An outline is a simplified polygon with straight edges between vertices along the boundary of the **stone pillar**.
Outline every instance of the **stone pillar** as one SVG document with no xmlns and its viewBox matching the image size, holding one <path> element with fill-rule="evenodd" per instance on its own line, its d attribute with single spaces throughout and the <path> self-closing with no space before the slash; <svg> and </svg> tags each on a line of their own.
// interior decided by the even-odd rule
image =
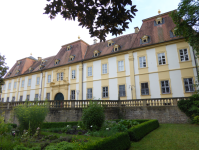
<svg viewBox="0 0 199 150">
<path fill-rule="evenodd" d="M 134 66 L 134 62 L 133 53 L 131 52 L 127 53 L 129 54 L 129 58 L 130 72 L 131 87 L 132 89 L 131 94 L 133 94 L 132 99 L 136 99 L 136 92 L 134 86 L 135 88 L 135 81 Z"/>
</svg>

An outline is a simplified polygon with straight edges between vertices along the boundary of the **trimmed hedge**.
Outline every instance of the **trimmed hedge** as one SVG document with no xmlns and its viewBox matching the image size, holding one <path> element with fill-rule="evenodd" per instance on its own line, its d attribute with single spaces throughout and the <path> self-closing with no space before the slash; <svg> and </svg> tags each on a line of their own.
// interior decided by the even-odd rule
<svg viewBox="0 0 199 150">
<path fill-rule="evenodd" d="M 117 123 L 122 120 L 131 120 L 136 121 L 140 123 L 142 123 L 150 120 L 148 119 L 114 119 L 109 121 L 116 121 Z"/>
<path fill-rule="evenodd" d="M 116 133 L 115 135 L 105 138 L 94 143 L 87 144 L 79 148 L 79 150 L 125 150 L 129 148 L 130 148 L 131 144 L 129 136 L 127 132 L 122 132 L 124 133 Z"/>
<path fill-rule="evenodd" d="M 78 124 L 78 120 L 77 122 L 55 122 L 43 123 L 42 128 L 43 129 L 57 128 L 63 128 L 67 126 L 67 125 L 76 126 Z"/>
<path fill-rule="evenodd" d="M 135 126 L 136 127 L 133 127 L 127 130 L 128 133 L 131 141 L 138 141 L 140 140 L 149 133 L 159 127 L 159 123 L 158 120 L 151 120 L 147 121 Z"/>
<path fill-rule="evenodd" d="M 14 128 L 18 127 L 17 126 L 17 124 L 7 123 L 10 125 Z"/>
</svg>

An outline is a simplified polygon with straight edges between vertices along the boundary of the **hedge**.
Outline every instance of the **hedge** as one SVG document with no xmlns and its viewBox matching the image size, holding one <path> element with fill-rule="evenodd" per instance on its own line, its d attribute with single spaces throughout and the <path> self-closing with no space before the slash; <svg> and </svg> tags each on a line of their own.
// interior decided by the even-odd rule
<svg viewBox="0 0 199 150">
<path fill-rule="evenodd" d="M 109 121 L 116 121 L 117 123 L 122 120 L 131 120 L 136 121 L 140 123 L 142 123 L 150 120 L 148 119 L 114 119 Z"/>
<path fill-rule="evenodd" d="M 127 132 L 122 132 L 124 133 L 117 133 L 114 135 L 103 139 L 96 142 L 84 145 L 78 149 L 81 150 L 125 150 L 130 148 L 131 144 L 129 136 Z"/>
<path fill-rule="evenodd" d="M 63 128 L 67 126 L 68 125 L 74 126 L 78 124 L 78 121 L 74 122 L 53 122 L 45 123 L 47 122 L 43 123 L 42 128 L 43 129 L 57 128 Z"/>
<path fill-rule="evenodd" d="M 18 127 L 17 126 L 17 124 L 7 123 L 10 125 L 14 128 Z"/>
<path fill-rule="evenodd" d="M 147 121 L 135 126 L 136 127 L 133 127 L 127 130 L 128 133 L 131 141 L 138 141 L 140 140 L 149 133 L 159 127 L 159 123 L 158 120 L 151 120 Z"/>
</svg>

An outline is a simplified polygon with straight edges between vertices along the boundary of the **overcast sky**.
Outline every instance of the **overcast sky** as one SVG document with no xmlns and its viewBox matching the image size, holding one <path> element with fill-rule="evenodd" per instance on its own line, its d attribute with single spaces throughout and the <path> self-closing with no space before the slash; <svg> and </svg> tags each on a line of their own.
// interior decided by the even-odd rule
<svg viewBox="0 0 199 150">
<path fill-rule="evenodd" d="M 62 45 L 78 40 L 78 35 L 86 42 L 89 44 L 93 44 L 93 38 L 90 38 L 89 31 L 86 29 L 78 26 L 78 22 L 74 21 L 65 21 L 61 16 L 57 16 L 54 20 L 50 20 L 49 16 L 44 14 L 44 8 L 48 2 L 45 0 L 1 0 L 0 3 L 0 53 L 6 57 L 6 62 L 10 70 L 17 60 L 30 56 L 30 52 L 34 58 L 40 57 L 45 58 L 51 56 L 56 55 L 60 49 Z M 160 0 L 131 0 L 138 10 L 135 17 L 130 24 L 128 29 L 122 35 L 133 33 L 134 31 L 134 27 L 138 26 L 140 28 L 142 24 L 142 20 L 153 16 L 158 15 L 158 8 L 163 13 L 176 9 L 177 9 L 180 0 L 168 0 L 164 1 Z M 110 34 L 106 40 L 113 38 Z"/>
</svg>

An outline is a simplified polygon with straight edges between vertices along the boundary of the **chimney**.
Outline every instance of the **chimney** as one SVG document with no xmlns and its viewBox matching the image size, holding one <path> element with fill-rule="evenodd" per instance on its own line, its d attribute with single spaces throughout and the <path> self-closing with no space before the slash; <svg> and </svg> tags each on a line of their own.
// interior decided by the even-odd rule
<svg viewBox="0 0 199 150">
<path fill-rule="evenodd" d="M 43 57 L 38 57 L 38 60 L 41 60 L 42 58 Z"/>
<path fill-rule="evenodd" d="M 93 40 L 95 45 L 97 43 L 97 39 L 96 39 Z"/>
<path fill-rule="evenodd" d="M 134 27 L 135 31 L 135 33 L 138 33 L 139 32 L 139 28 L 138 27 Z"/>
</svg>

